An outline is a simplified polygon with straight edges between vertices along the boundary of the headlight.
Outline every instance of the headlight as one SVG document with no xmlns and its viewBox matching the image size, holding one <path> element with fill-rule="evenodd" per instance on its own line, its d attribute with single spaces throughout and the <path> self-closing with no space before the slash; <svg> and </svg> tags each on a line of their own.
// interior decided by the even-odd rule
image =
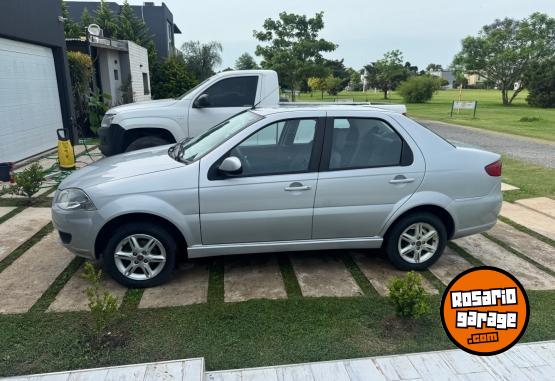
<svg viewBox="0 0 555 381">
<path fill-rule="evenodd" d="M 108 127 L 111 125 L 112 121 L 115 116 L 115 114 L 105 114 L 101 122 L 101 127 Z"/>
<path fill-rule="evenodd" d="M 55 203 L 60 209 L 67 210 L 96 210 L 96 208 L 86 193 L 81 190 L 77 188 L 69 188 L 58 192 Z"/>
</svg>

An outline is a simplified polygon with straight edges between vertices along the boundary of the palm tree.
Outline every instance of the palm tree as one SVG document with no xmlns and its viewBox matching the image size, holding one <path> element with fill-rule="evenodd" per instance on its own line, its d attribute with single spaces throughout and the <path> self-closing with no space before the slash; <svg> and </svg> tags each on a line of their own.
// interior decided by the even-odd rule
<svg viewBox="0 0 555 381">
<path fill-rule="evenodd" d="M 215 67 L 222 63 L 221 52 L 222 54 L 222 46 L 220 42 L 213 41 L 206 43 L 202 43 L 199 41 L 188 41 L 181 46 L 181 50 L 186 63 L 189 69 L 198 81 L 201 81 L 213 75 Z"/>
</svg>

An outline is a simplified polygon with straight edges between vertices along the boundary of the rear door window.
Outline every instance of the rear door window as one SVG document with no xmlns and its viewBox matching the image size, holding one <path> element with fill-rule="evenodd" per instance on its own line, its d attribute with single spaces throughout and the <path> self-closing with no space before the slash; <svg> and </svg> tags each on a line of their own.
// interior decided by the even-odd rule
<svg viewBox="0 0 555 381">
<path fill-rule="evenodd" d="M 244 76 L 240 77 L 233 77 L 224 79 L 216 83 L 207 89 L 204 93 L 208 95 L 208 99 L 209 105 L 206 107 L 252 107 L 255 102 L 258 80 L 258 76 Z"/>
</svg>

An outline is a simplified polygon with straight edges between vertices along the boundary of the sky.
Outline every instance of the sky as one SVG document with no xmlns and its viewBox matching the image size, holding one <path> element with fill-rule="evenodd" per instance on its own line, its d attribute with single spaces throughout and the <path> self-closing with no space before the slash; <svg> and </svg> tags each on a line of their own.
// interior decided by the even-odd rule
<svg viewBox="0 0 555 381">
<path fill-rule="evenodd" d="M 555 18 L 555 0 L 467 0 L 463 1 L 423 0 L 419 1 L 399 0 L 261 0 L 254 1 L 234 0 L 205 0 L 201 1 L 179 0 L 164 0 L 174 17 L 174 21 L 182 31 L 182 35 L 176 35 L 176 47 L 189 40 L 218 41 L 223 45 L 223 63 L 219 69 L 233 66 L 238 56 L 245 52 L 253 55 L 257 42 L 253 36 L 253 30 L 261 30 L 265 18 L 277 18 L 279 13 L 284 11 L 311 16 L 323 10 L 325 26 L 320 36 L 339 45 L 334 52 L 325 54 L 326 58 L 335 59 L 344 58 L 345 65 L 358 69 L 382 57 L 385 52 L 394 49 L 402 50 L 405 60 L 423 69 L 430 63 L 438 63 L 446 67 L 452 62 L 453 56 L 460 50 L 460 40 L 469 35 L 476 35 L 483 25 L 491 23 L 497 18 L 524 18 L 537 11 L 544 12 Z M 128 0 L 132 4 L 142 4 L 142 0 Z M 161 0 L 154 0 L 157 5 L 161 4 Z"/>
</svg>

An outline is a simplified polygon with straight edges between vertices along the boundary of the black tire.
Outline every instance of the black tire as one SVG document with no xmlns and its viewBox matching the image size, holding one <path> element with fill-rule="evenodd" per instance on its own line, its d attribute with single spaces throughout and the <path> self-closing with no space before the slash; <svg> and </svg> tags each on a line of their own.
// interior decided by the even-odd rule
<svg viewBox="0 0 555 381">
<path fill-rule="evenodd" d="M 128 152 L 146 148 L 170 144 L 171 143 L 163 138 L 156 136 L 145 136 L 136 139 L 129 144 L 125 150 L 125 152 Z"/>
<path fill-rule="evenodd" d="M 116 229 L 114 233 L 110 238 L 106 245 L 102 255 L 102 263 L 105 271 L 109 273 L 114 280 L 127 287 L 134 288 L 145 288 L 159 285 L 167 281 L 171 276 L 175 267 L 178 246 L 173 236 L 164 228 L 154 224 L 146 222 L 134 222 L 123 225 Z M 166 261 L 163 267 L 159 273 L 149 279 L 139 280 L 132 279 L 126 276 L 118 269 L 114 256 L 117 247 L 120 242 L 133 234 L 139 234 L 148 235 L 155 238 L 161 243 L 164 248 L 166 256 Z"/>
<path fill-rule="evenodd" d="M 418 212 L 405 216 L 398 220 L 389 231 L 386 237 L 384 247 L 387 255 L 392 264 L 399 269 L 405 271 L 420 270 L 424 270 L 437 261 L 443 252 L 447 241 L 447 232 L 444 224 L 441 219 L 432 213 L 422 212 Z M 423 223 L 431 225 L 438 232 L 438 244 L 435 253 L 428 259 L 422 262 L 416 263 L 412 263 L 405 260 L 400 254 L 398 246 L 400 236 L 407 228 L 416 223 Z"/>
</svg>

